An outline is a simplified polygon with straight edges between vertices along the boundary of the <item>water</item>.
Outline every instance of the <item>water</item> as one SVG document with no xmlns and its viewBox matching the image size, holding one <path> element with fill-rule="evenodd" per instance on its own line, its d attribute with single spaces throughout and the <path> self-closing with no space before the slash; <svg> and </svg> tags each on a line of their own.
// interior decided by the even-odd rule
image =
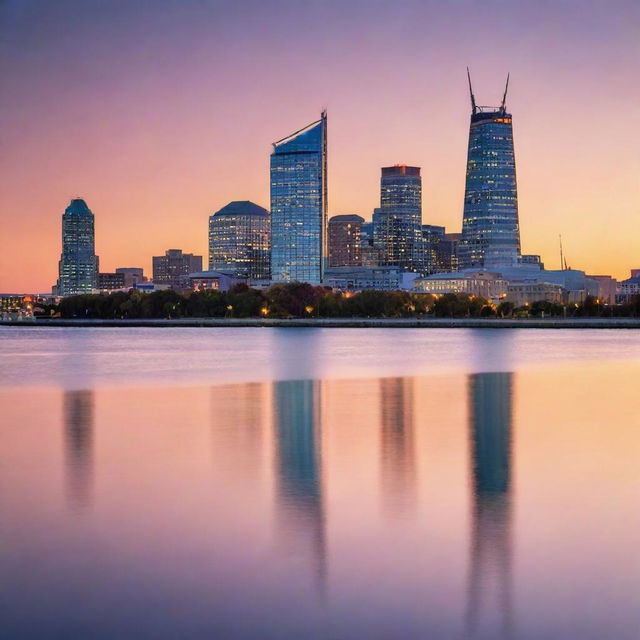
<svg viewBox="0 0 640 640">
<path fill-rule="evenodd" d="M 633 331 L 241 329 L 1 329 L 0 336 L 0 618 L 3 638 L 393 638 L 640 639 L 640 396 L 640 334 Z"/>
</svg>

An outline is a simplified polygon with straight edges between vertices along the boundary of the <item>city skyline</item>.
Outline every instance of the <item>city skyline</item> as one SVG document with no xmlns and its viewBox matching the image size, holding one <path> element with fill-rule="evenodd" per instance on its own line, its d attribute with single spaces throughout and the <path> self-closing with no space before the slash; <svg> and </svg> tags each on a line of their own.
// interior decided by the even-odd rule
<svg viewBox="0 0 640 640">
<path fill-rule="evenodd" d="M 243 2 L 236 8 L 162 2 L 157 12 L 121 7 L 99 28 L 103 14 L 94 6 L 70 15 L 68 1 L 63 8 L 6 3 L 0 14 L 5 34 L 2 72 L 8 90 L 1 101 L 8 119 L 2 163 L 2 235 L 11 239 L 0 259 L 0 291 L 47 291 L 54 281 L 59 250 L 59 213 L 74 196 L 84 197 L 96 216 L 96 252 L 106 273 L 124 264 L 142 264 L 149 273 L 151 257 L 173 246 L 205 256 L 207 218 L 231 200 L 250 200 L 268 208 L 268 152 L 272 140 L 325 105 L 332 114 L 329 215 L 355 213 L 369 221 L 378 196 L 379 167 L 402 163 L 423 168 L 423 222 L 459 232 L 463 206 L 468 104 L 465 67 L 470 65 L 479 104 L 502 91 L 506 72 L 512 72 L 508 108 L 518 116 L 514 134 L 518 157 L 518 192 L 523 253 L 539 253 L 550 268 L 559 263 L 558 236 L 561 232 L 569 265 L 594 273 L 609 273 L 621 279 L 635 265 L 640 247 L 640 217 L 638 213 L 638 160 L 632 132 L 638 122 L 638 87 L 629 83 L 637 56 L 633 25 L 639 10 L 632 2 L 616 2 L 617 9 L 568 2 L 557 8 L 508 7 L 490 2 L 483 13 L 469 3 L 444 8 L 432 3 L 406 3 L 404 13 L 358 2 L 347 8 L 331 4 L 294 11 L 287 2 L 269 9 Z M 336 27 L 317 39 L 281 74 L 273 58 L 283 60 L 311 35 L 323 34 L 316 19 L 324 16 Z M 77 59 L 56 28 L 62 15 L 76 27 L 81 56 Z M 216 50 L 232 43 L 239 55 L 234 65 L 215 65 Z M 265 50 L 267 39 L 287 26 L 292 40 Z M 375 48 L 382 28 L 389 30 L 390 44 L 404 44 L 400 51 Z M 368 34 L 356 48 L 349 48 L 355 22 Z M 105 46 L 117 30 L 123 43 L 117 52 Z M 605 106 L 615 101 L 615 118 L 605 116 Z M 214 30 L 220 40 L 206 45 L 208 30 Z M 381 94 L 381 86 L 394 79 L 394 91 Z M 267 33 L 242 49 L 260 29 Z M 223 105 L 210 98 L 225 90 Z M 262 77 L 260 55 L 270 71 Z M 293 75 L 298 88 L 287 96 Z M 296 74 L 307 65 L 310 74 Z"/>
</svg>

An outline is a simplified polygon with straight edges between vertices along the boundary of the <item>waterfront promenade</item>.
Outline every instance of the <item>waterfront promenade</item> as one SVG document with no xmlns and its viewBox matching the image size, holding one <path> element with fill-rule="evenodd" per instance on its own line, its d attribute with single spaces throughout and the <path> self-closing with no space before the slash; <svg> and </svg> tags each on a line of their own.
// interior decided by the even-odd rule
<svg viewBox="0 0 640 640">
<path fill-rule="evenodd" d="M 526 318 L 510 319 L 488 318 L 308 318 L 285 319 L 265 318 L 209 318 L 156 319 L 152 318 L 128 319 L 29 319 L 0 321 L 0 326 L 41 327 L 159 327 L 182 327 L 189 328 L 212 327 L 276 327 L 365 328 L 454 328 L 532 329 L 640 329 L 640 318 Z"/>
</svg>

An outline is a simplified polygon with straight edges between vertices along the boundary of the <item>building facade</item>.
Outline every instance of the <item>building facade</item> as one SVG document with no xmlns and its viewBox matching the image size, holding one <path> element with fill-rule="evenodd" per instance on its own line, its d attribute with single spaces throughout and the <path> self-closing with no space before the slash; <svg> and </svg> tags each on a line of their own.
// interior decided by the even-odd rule
<svg viewBox="0 0 640 640">
<path fill-rule="evenodd" d="M 454 274 L 444 273 L 416 280 L 414 289 L 418 292 L 440 295 L 448 293 L 464 293 L 474 296 L 479 296 L 495 302 L 499 300 L 507 294 L 508 281 L 499 273 L 493 272 L 479 271 L 474 273 Z"/>
<path fill-rule="evenodd" d="M 419 167 L 396 165 L 381 169 L 381 187 L 380 208 L 376 209 L 373 216 L 374 234 L 374 245 L 379 250 L 381 266 L 393 266 L 401 269 L 420 273 L 424 270 L 421 222 L 422 212 L 422 182 Z"/>
<path fill-rule="evenodd" d="M 95 253 L 94 216 L 84 200 L 79 198 L 71 200 L 62 217 L 62 251 L 59 263 L 59 277 L 56 289 L 58 294 L 62 296 L 91 293 L 97 286 L 99 260 Z"/>
<path fill-rule="evenodd" d="M 197 291 L 214 290 L 223 292 L 227 292 L 231 287 L 240 282 L 245 282 L 245 279 L 239 279 L 234 272 L 221 272 L 213 270 L 206 271 L 190 274 L 189 279 L 191 288 Z"/>
<path fill-rule="evenodd" d="M 411 290 L 418 275 L 395 267 L 385 266 L 377 266 L 375 267 L 342 267 L 328 268 L 325 273 L 324 285 L 342 291 L 381 290 Z"/>
<path fill-rule="evenodd" d="M 459 266 L 458 259 L 458 249 L 461 236 L 461 233 L 445 233 L 440 240 L 436 249 L 438 269 L 439 272 L 450 272 L 457 271 Z"/>
<path fill-rule="evenodd" d="M 522 307 L 540 301 L 562 304 L 566 299 L 565 290 L 561 285 L 557 284 L 539 281 L 524 281 L 520 282 L 509 282 L 507 289 L 506 300 L 514 304 L 515 307 Z"/>
<path fill-rule="evenodd" d="M 513 139 L 512 116 L 506 109 L 506 88 L 501 107 L 477 107 L 469 79 L 472 109 L 468 148 L 462 234 L 458 255 L 460 268 L 493 268 L 513 266 L 520 258 L 520 242 L 515 159 Z"/>
<path fill-rule="evenodd" d="M 271 208 L 271 279 L 276 282 L 299 281 L 317 285 L 322 281 L 327 258 L 327 117 L 324 111 L 319 120 L 273 144 L 270 166 Z"/>
<path fill-rule="evenodd" d="M 125 275 L 121 273 L 110 273 L 106 272 L 104 273 L 99 273 L 98 276 L 97 289 L 102 292 L 106 292 L 118 290 L 125 288 Z"/>
<path fill-rule="evenodd" d="M 172 288 L 179 290 L 189 288 L 190 284 L 189 277 L 191 273 L 202 271 L 202 256 L 191 254 L 185 254 L 179 249 L 170 249 L 166 251 L 164 256 L 154 256 L 152 260 L 153 266 L 153 283 L 160 285 L 168 285 Z"/>
<path fill-rule="evenodd" d="M 133 267 L 123 267 L 119 268 L 116 268 L 115 273 L 124 275 L 124 287 L 128 289 L 134 288 L 138 284 L 146 281 L 144 274 L 143 268 Z"/>
<path fill-rule="evenodd" d="M 209 217 L 209 270 L 231 272 L 238 277 L 265 280 L 270 279 L 270 218 L 267 210 L 250 201 L 233 201 Z"/>
<path fill-rule="evenodd" d="M 357 215 L 351 215 L 336 215 L 329 219 L 328 230 L 328 245 L 329 267 L 339 267 L 362 266 L 362 226 L 364 222 L 363 218 Z"/>
</svg>

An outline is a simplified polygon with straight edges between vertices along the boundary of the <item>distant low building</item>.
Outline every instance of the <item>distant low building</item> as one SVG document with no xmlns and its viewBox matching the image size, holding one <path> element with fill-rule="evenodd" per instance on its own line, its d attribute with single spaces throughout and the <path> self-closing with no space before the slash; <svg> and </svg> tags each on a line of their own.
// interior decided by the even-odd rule
<svg viewBox="0 0 640 640">
<path fill-rule="evenodd" d="M 148 281 L 136 283 L 133 288 L 144 293 L 152 293 L 156 291 L 167 290 L 171 288 L 169 284 L 159 284 Z"/>
<path fill-rule="evenodd" d="M 617 289 L 616 300 L 620 305 L 628 302 L 635 296 L 640 294 L 640 269 L 631 270 L 631 277 L 618 283 Z"/>
<path fill-rule="evenodd" d="M 124 289 L 125 287 L 125 275 L 121 273 L 104 273 L 102 272 L 98 274 L 97 289 L 102 292 L 106 292 Z"/>
<path fill-rule="evenodd" d="M 115 270 L 116 274 L 122 274 L 124 277 L 124 287 L 127 289 L 134 288 L 136 284 L 144 282 L 148 279 L 144 276 L 143 268 L 133 267 L 120 267 Z"/>
<path fill-rule="evenodd" d="M 543 301 L 561 304 L 564 302 L 565 295 L 565 291 L 563 287 L 559 285 L 546 282 L 536 281 L 523 281 L 521 282 L 509 282 L 507 286 L 506 300 L 514 304 L 515 307 L 521 307 L 539 301 Z"/>
<path fill-rule="evenodd" d="M 597 299 L 601 301 L 604 304 L 611 305 L 616 303 L 617 286 L 618 284 L 617 280 L 611 276 L 605 275 L 587 275 L 588 278 L 596 282 L 598 286 Z"/>
<path fill-rule="evenodd" d="M 164 256 L 153 256 L 153 282 L 158 285 L 165 284 L 174 289 L 181 290 L 189 287 L 189 274 L 202 271 L 202 256 L 191 254 L 185 254 L 179 249 L 170 249 L 166 251 Z"/>
<path fill-rule="evenodd" d="M 229 272 L 224 272 L 209 270 L 190 274 L 189 277 L 190 288 L 199 291 L 210 290 L 214 290 L 226 292 L 235 284 L 246 281 L 246 279 L 238 278 L 235 273 Z"/>
<path fill-rule="evenodd" d="M 489 300 L 498 301 L 506 295 L 508 284 L 507 280 L 503 278 L 499 272 L 479 271 L 470 271 L 459 273 L 442 273 L 416 280 L 415 285 L 415 290 L 422 293 L 430 293 L 440 295 L 450 293 L 465 293 L 470 295 L 483 297 Z"/>
<path fill-rule="evenodd" d="M 324 285 L 343 291 L 358 291 L 371 289 L 378 290 L 408 290 L 412 289 L 418 274 L 411 272 L 404 271 L 396 267 L 340 267 L 330 268 L 325 271 Z"/>
</svg>

